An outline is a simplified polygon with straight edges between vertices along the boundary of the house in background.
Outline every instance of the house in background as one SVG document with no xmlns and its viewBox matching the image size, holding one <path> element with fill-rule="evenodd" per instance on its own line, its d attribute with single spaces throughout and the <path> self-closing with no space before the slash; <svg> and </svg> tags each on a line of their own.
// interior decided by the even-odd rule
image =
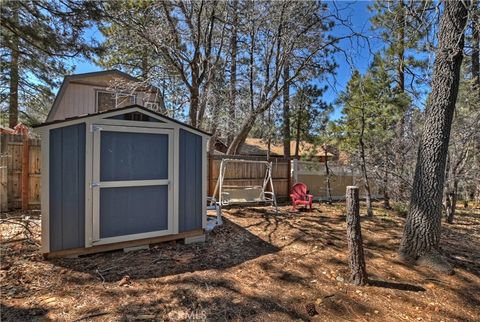
<svg viewBox="0 0 480 322">
<path fill-rule="evenodd" d="M 330 162 L 334 158 L 334 154 L 327 152 L 326 154 L 322 147 L 319 147 L 305 141 L 301 141 L 299 147 L 299 158 L 312 161 L 324 162 L 326 156 Z M 257 138 L 247 138 L 244 144 L 242 144 L 239 150 L 239 155 L 261 157 L 266 157 L 268 154 L 268 142 L 263 139 Z M 284 158 L 283 148 L 283 144 L 273 143 L 270 144 L 270 157 Z M 215 145 L 215 150 L 221 153 L 226 153 L 228 147 L 222 140 L 218 139 Z M 291 153 L 290 158 L 294 160 L 295 156 L 296 142 L 292 141 L 290 144 Z"/>
<path fill-rule="evenodd" d="M 71 75 L 65 77 L 45 122 L 49 122 L 102 112 L 131 105 L 138 105 L 153 111 L 162 113 L 164 109 L 164 104 L 158 88 L 148 85 L 146 85 L 136 78 L 118 70 L 103 71 Z"/>
</svg>

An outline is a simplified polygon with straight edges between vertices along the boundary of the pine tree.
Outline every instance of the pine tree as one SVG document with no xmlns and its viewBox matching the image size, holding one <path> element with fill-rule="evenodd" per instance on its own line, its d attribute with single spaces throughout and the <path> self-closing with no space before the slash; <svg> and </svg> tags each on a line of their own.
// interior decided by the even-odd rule
<svg viewBox="0 0 480 322">
<path fill-rule="evenodd" d="M 300 142 L 303 141 L 312 142 L 316 143 L 314 139 L 316 134 L 324 130 L 328 121 L 329 114 L 332 110 L 332 106 L 324 102 L 322 98 L 326 88 L 320 88 L 317 86 L 307 84 L 298 88 L 291 101 L 291 112 L 289 116 L 291 119 L 292 128 L 289 136 L 295 139 L 295 143 L 294 154 L 296 159 L 300 159 Z M 313 154 L 316 151 L 312 150 Z"/>
<path fill-rule="evenodd" d="M 94 4 L 86 1 L 67 0 L 69 1 L 3 1 L 1 8 L 1 58 L 2 74 L 0 80 L 2 87 L 7 89 L 1 93 L 3 102 L 8 100 L 8 104 L 2 104 L 2 109 L 9 109 L 9 126 L 14 127 L 18 122 L 20 110 L 25 110 L 26 105 L 32 106 L 31 102 L 39 97 L 52 97 L 52 88 L 58 87 L 58 77 L 71 72 L 67 61 L 82 54 L 87 55 L 93 51 L 93 47 L 87 44 L 83 36 L 83 31 L 90 26 L 90 18 L 94 17 Z"/>
<path fill-rule="evenodd" d="M 443 12 L 440 22 L 436 54 L 431 86 L 432 90 L 428 99 L 423 130 L 418 152 L 415 174 L 409 210 L 399 251 L 401 258 L 407 262 L 417 262 L 448 273 L 452 272 L 452 267 L 441 255 L 438 248 L 440 240 L 441 226 L 441 212 L 445 170 L 452 121 L 459 87 L 461 63 L 463 58 L 464 40 L 464 31 L 468 15 L 466 6 L 468 2 L 446 1 L 443 7 Z"/>
<path fill-rule="evenodd" d="M 357 162 L 361 169 L 365 188 L 367 204 L 367 213 L 370 217 L 373 213 L 371 203 L 371 171 L 367 168 L 382 168 L 380 175 L 384 197 L 384 207 L 389 208 L 388 182 L 392 142 L 395 136 L 395 126 L 402 114 L 402 110 L 411 102 L 406 95 L 396 91 L 393 80 L 386 67 L 385 60 L 377 53 L 365 76 L 361 76 L 358 70 L 354 72 L 345 92 L 340 95 L 338 103 L 343 106 L 342 117 L 337 128 L 340 135 L 342 146 L 351 156 L 353 160 Z"/>
<path fill-rule="evenodd" d="M 429 50 L 430 44 L 429 39 L 431 28 L 431 13 L 432 1 L 416 1 L 394 0 L 385 1 L 377 0 L 374 4 L 369 6 L 370 11 L 376 14 L 371 18 L 372 29 L 378 32 L 385 45 L 382 55 L 384 56 L 384 65 L 393 81 L 396 91 L 405 95 L 410 95 L 413 99 L 421 97 L 422 93 L 419 85 L 426 84 L 427 80 L 428 61 L 425 54 Z M 398 196 L 401 200 L 408 196 L 406 182 L 407 173 L 406 160 L 410 143 L 412 139 L 411 134 L 408 130 L 407 123 L 412 113 L 413 105 L 404 105 L 402 112 L 403 116 L 398 119 L 396 126 L 395 144 L 396 148 L 393 152 L 392 167 L 400 181 L 396 185 L 399 191 Z"/>
</svg>

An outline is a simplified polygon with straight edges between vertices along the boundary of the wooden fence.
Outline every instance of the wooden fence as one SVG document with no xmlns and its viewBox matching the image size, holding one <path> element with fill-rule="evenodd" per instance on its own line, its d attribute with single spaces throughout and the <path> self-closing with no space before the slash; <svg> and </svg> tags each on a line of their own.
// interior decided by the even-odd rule
<svg viewBox="0 0 480 322">
<path fill-rule="evenodd" d="M 4 211 L 22 208 L 22 193 L 24 201 L 24 207 L 33 208 L 40 208 L 40 170 L 41 166 L 40 147 L 40 139 L 28 139 L 28 149 L 24 149 L 24 139 L 22 135 L 2 134 L 0 136 L 0 211 Z"/>
<path fill-rule="evenodd" d="M 327 200 L 327 176 L 324 163 L 304 161 L 293 160 L 292 165 L 292 182 L 303 182 L 308 186 L 310 194 L 313 194 L 315 200 Z M 360 187 L 360 194 L 363 195 L 364 191 L 363 179 L 359 169 L 354 169 L 350 167 L 338 165 L 333 162 L 329 162 L 330 180 L 330 192 L 333 200 L 344 200 L 346 188 L 347 186 L 356 185 Z M 373 198 L 380 198 L 381 196 L 378 188 L 371 179 L 370 181 L 371 194 Z"/>
<path fill-rule="evenodd" d="M 24 149 L 23 137 L 19 135 L 2 134 L 0 142 L 0 211 L 22 208 L 22 192 L 28 201 L 28 208 L 40 208 L 40 139 L 29 139 L 28 152 Z M 291 166 L 288 160 L 283 158 L 273 158 L 269 160 L 273 163 L 272 178 L 277 199 L 282 200 L 288 199 L 291 182 L 305 182 L 309 187 L 310 191 L 318 199 L 326 199 L 326 178 L 323 164 L 316 162 L 309 162 L 297 161 Z M 265 168 L 262 164 L 246 163 L 229 163 L 225 173 L 224 185 L 245 186 L 262 185 L 265 174 Z M 331 181 L 332 195 L 334 199 L 343 199 L 345 195 L 345 187 L 360 182 L 361 178 L 359 173 L 343 167 L 337 167 L 332 164 L 331 169 L 332 174 Z M 265 157 L 232 156 L 227 155 L 210 155 L 208 162 L 208 196 L 213 195 L 219 174 L 220 164 L 223 158 L 266 161 Z M 376 187 L 372 187 L 373 196 L 378 197 L 378 191 Z M 28 172 L 21 171 L 28 166 Z M 293 173 L 290 181 L 291 169 Z M 28 159 L 24 158 L 26 152 Z M 26 189 L 23 188 L 26 182 Z"/>
<path fill-rule="evenodd" d="M 225 171 L 224 185 L 247 186 L 262 185 L 265 175 L 265 166 L 261 164 L 249 163 L 229 163 Z M 287 159 L 279 158 L 270 158 L 273 165 L 272 172 L 272 179 L 277 199 L 284 199 L 289 197 L 289 191 L 290 167 Z M 240 159 L 266 161 L 266 158 L 258 157 L 237 156 L 225 155 L 213 155 L 209 157 L 208 176 L 208 195 L 212 197 L 218 179 L 220 166 L 222 159 Z"/>
</svg>

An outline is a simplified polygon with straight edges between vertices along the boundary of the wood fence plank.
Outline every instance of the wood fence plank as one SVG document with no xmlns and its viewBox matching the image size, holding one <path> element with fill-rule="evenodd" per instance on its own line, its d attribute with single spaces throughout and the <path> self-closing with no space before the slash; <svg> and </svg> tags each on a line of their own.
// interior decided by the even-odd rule
<svg viewBox="0 0 480 322">
<path fill-rule="evenodd" d="M 1 146 L 1 150 L 3 157 L 4 177 L 0 179 L 4 181 L 5 185 L 1 187 L 2 191 L 6 190 L 6 193 L 2 193 L 2 200 L 6 199 L 6 206 L 0 204 L 3 210 L 21 208 L 38 208 L 40 201 L 40 169 L 41 165 L 40 150 L 40 139 L 29 139 L 28 142 L 28 151 L 24 148 L 24 144 L 27 140 L 24 140 L 22 135 L 2 135 Z M 22 192 L 23 194 L 23 205 L 22 202 Z"/>
<path fill-rule="evenodd" d="M 7 181 L 8 177 L 7 168 L 7 156 L 0 155 L 0 212 L 4 212 L 8 211 L 8 192 Z"/>
</svg>

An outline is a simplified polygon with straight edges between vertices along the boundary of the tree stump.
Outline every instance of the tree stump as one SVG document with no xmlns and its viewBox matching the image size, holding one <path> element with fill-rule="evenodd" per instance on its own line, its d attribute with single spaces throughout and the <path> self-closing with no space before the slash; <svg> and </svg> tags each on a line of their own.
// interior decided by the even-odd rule
<svg viewBox="0 0 480 322">
<path fill-rule="evenodd" d="M 347 186 L 346 193 L 346 202 L 347 214 L 346 218 L 347 224 L 347 238 L 349 255 L 349 265 L 351 272 L 351 282 L 355 285 L 366 285 L 368 281 L 364 256 L 363 243 L 361 232 L 359 208 L 360 208 L 359 197 L 359 188 L 355 186 Z"/>
</svg>

